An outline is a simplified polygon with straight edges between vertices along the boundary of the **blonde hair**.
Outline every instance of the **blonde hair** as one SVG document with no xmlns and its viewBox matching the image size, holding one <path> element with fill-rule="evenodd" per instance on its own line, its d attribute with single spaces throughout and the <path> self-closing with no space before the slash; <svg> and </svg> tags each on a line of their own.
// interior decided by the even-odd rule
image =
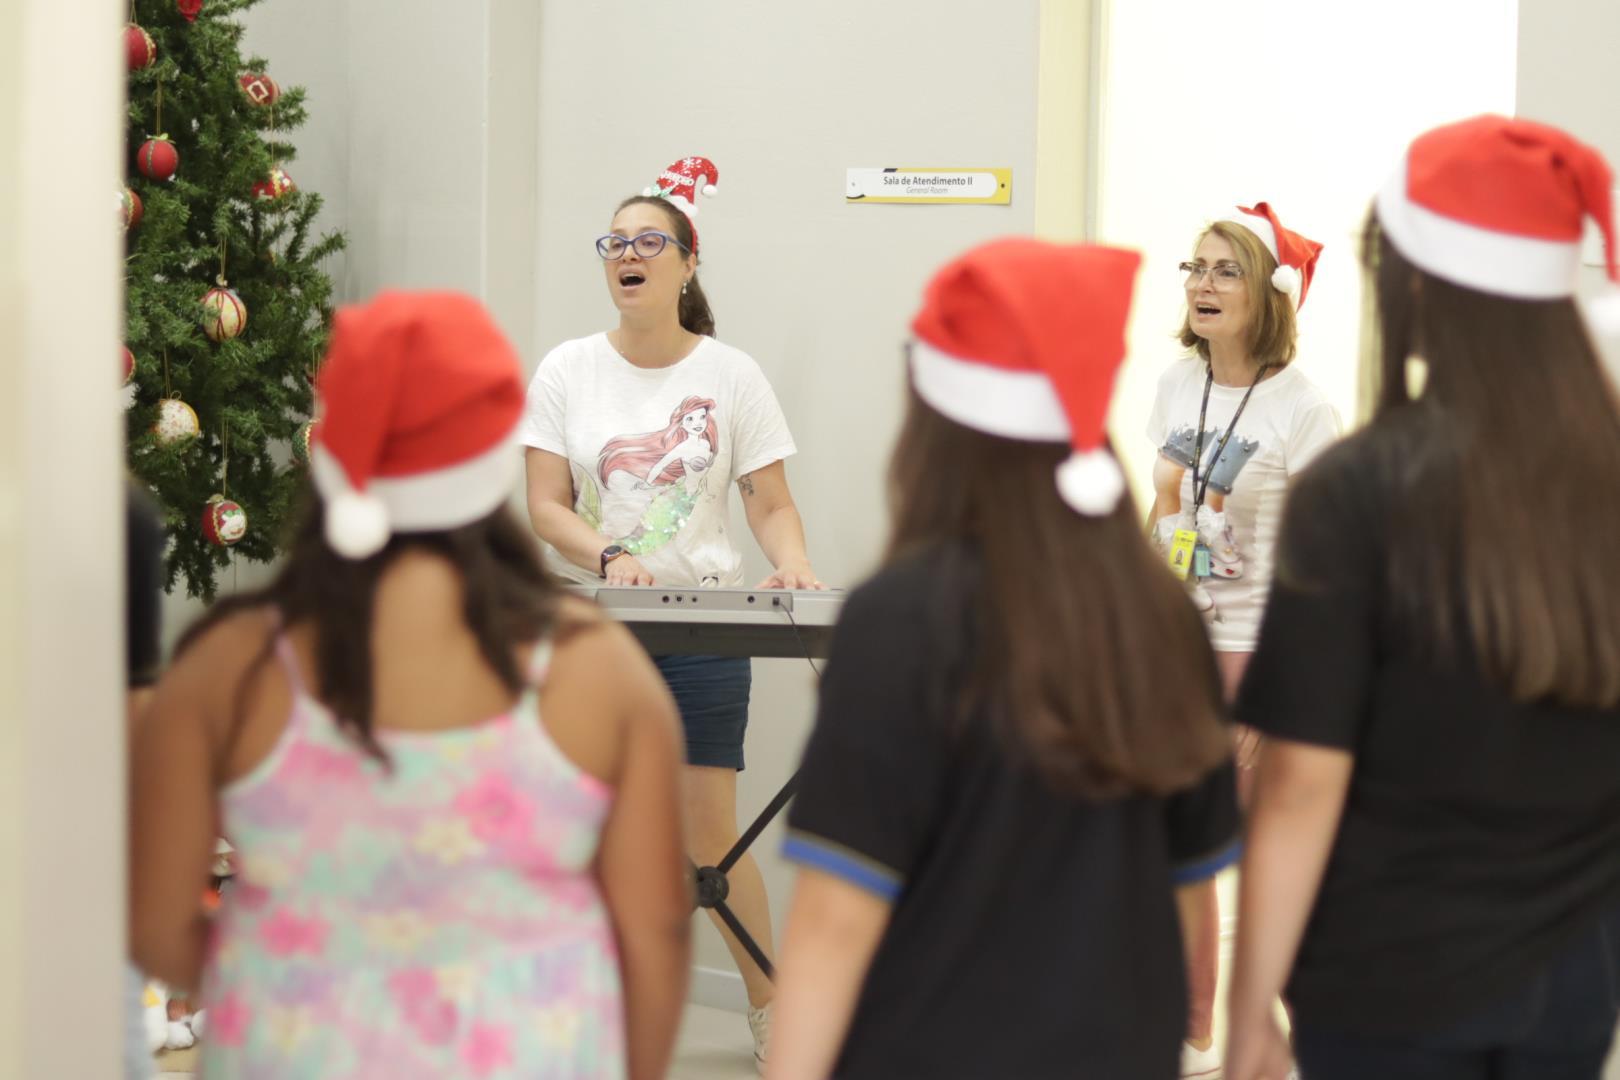
<svg viewBox="0 0 1620 1080">
<path fill-rule="evenodd" d="M 1271 286 L 1271 277 L 1278 264 L 1265 245 L 1253 231 L 1234 222 L 1216 221 L 1198 235 L 1195 248 L 1211 233 L 1225 239 L 1233 249 L 1237 265 L 1241 268 L 1245 285 L 1251 288 L 1252 307 L 1247 344 L 1251 358 L 1258 363 L 1280 368 L 1292 361 L 1296 355 L 1297 323 L 1292 297 Z M 1185 314 L 1178 336 L 1181 345 L 1194 350 L 1207 363 L 1210 357 L 1208 342 L 1192 330 L 1190 309 Z"/>
</svg>

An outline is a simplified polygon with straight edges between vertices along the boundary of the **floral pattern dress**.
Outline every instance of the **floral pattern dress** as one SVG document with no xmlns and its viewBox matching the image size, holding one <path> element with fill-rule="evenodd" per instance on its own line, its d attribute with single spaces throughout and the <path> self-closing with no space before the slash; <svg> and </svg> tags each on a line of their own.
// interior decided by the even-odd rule
<svg viewBox="0 0 1620 1080">
<path fill-rule="evenodd" d="M 624 1075 L 623 1005 L 614 933 L 591 869 L 612 791 L 565 758 L 541 725 L 532 689 L 511 712 L 471 727 L 432 733 L 380 732 L 390 766 L 371 759 L 340 731 L 328 711 L 305 692 L 284 639 L 277 648 L 296 694 L 287 726 L 271 755 L 221 794 L 225 832 L 238 851 L 238 876 L 223 900 L 203 988 L 210 1022 L 203 1043 L 202 1073 L 209 1078 L 263 1078 L 615 1078 Z"/>
</svg>

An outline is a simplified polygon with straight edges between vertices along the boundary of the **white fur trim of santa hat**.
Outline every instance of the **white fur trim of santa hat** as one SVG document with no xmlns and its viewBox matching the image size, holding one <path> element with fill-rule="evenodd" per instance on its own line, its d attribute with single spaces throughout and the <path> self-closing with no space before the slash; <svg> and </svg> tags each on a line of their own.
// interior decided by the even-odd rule
<svg viewBox="0 0 1620 1080">
<path fill-rule="evenodd" d="M 1029 441 L 1066 442 L 1072 437 L 1071 425 L 1048 376 L 1044 372 L 1006 370 L 952 356 L 917 338 L 910 349 L 912 378 L 919 397 L 940 414 L 963 426 L 996 436 Z M 1088 516 L 1102 516 L 1112 512 L 1125 490 L 1124 476 L 1111 451 L 1100 449 L 1074 452 L 1056 468 L 1056 483 L 1060 496 L 1074 510 Z"/>
<path fill-rule="evenodd" d="M 1375 198 L 1378 223 L 1404 257 L 1417 267 L 1442 279 L 1487 293 L 1521 299 L 1542 300 L 1569 297 L 1575 292 L 1580 262 L 1580 243 L 1545 239 L 1483 228 L 1432 211 L 1411 200 L 1407 193 L 1408 165 L 1405 157 Z"/>
<path fill-rule="evenodd" d="M 1069 421 L 1050 379 L 1043 372 L 1006 370 L 949 355 L 919 338 L 912 342 L 910 353 L 913 382 L 920 397 L 943 416 L 970 428 L 1001 437 L 1035 441 L 1068 441 L 1072 435 Z"/>
<path fill-rule="evenodd" d="M 364 492 L 356 491 L 338 460 L 319 442 L 311 448 L 311 474 L 326 507 L 325 536 L 334 551 L 349 559 L 365 559 L 381 550 L 395 533 L 439 531 L 467 525 L 486 517 L 506 501 L 523 467 L 514 431 L 486 452 L 452 466 L 410 476 L 372 478 Z"/>
</svg>

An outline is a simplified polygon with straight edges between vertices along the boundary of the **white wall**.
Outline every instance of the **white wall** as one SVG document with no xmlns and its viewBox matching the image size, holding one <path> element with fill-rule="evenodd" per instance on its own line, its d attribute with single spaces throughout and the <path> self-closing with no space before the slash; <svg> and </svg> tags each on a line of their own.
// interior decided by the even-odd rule
<svg viewBox="0 0 1620 1080">
<path fill-rule="evenodd" d="M 120 335 L 121 240 L 112 209 L 126 166 L 122 142 L 124 9 L 110 1 L 13 0 L 0 6 L 0 682 L 0 1077 L 112 1077 L 120 1074 L 120 1018 L 124 942 L 124 790 L 122 402 L 111 364 Z"/>
<path fill-rule="evenodd" d="M 307 89 L 305 125 L 285 135 L 299 150 L 288 170 L 300 186 L 325 200 L 316 231 L 345 230 L 350 246 L 327 264 L 337 304 L 362 301 L 384 288 L 449 288 L 481 296 L 528 363 L 535 362 L 534 165 L 537 141 L 539 8 L 529 0 L 471 0 L 453 7 L 427 0 L 269 0 L 244 13 L 243 54 L 262 56 L 279 84 Z M 204 608 L 182 592 L 164 601 L 164 640 L 168 648 Z M 267 582 L 274 568 L 240 559 L 217 577 L 221 595 Z"/>
<path fill-rule="evenodd" d="M 1603 0 L 1536 0 L 1521 5 L 1519 41 L 1517 113 L 1524 117 L 1561 126 L 1601 151 L 1613 166 L 1620 169 L 1620 113 L 1614 104 L 1620 99 L 1620 78 L 1613 52 L 1620 41 L 1620 4 Z M 1581 293 L 1588 297 L 1613 290 L 1601 266 L 1602 250 L 1595 228 L 1589 227 L 1581 281 Z M 1620 381 L 1620 335 L 1601 335 L 1597 343 L 1616 378 Z M 1620 214 L 1620 190 L 1615 191 L 1616 211 Z"/>
<path fill-rule="evenodd" d="M 925 6 L 888 0 L 850 6 L 761 4 L 732 0 L 683 5 L 602 5 L 550 0 L 541 6 L 538 332 L 542 347 L 612 326 L 616 320 L 592 246 L 621 198 L 640 191 L 668 163 L 688 153 L 709 156 L 720 168 L 719 194 L 702 207 L 703 280 L 723 338 L 759 360 L 784 406 L 801 452 L 787 471 L 808 526 L 811 557 L 828 582 L 853 583 L 873 566 L 885 533 L 883 474 L 902 404 L 901 344 L 928 272 L 953 254 L 991 235 L 1032 231 L 1038 11 L 1033 2 L 986 7 L 971 0 L 943 0 Z M 813 679 L 804 662 L 758 661 L 741 801 L 745 814 L 763 805 L 794 767 L 813 707 Z M 928 207 L 845 205 L 842 193 L 846 166 L 1013 166 L 1011 207 Z M 792 876 L 774 856 L 781 837 L 774 828 L 756 843 L 779 925 Z M 729 971 L 718 937 L 704 927 L 698 963 Z M 764 562 L 748 541 L 747 572 L 763 577 Z"/>
<path fill-rule="evenodd" d="M 1182 349 L 1172 337 L 1185 309 L 1176 263 L 1189 257 L 1197 233 L 1214 212 L 1238 202 L 1270 201 L 1286 224 L 1326 245 L 1300 321 L 1300 367 L 1333 398 L 1348 423 L 1356 414 L 1360 323 L 1359 230 L 1372 197 L 1412 138 L 1431 126 L 1482 112 L 1513 111 L 1515 0 L 1369 0 L 1353 5 L 1257 0 L 1244 6 L 1243 18 L 1200 0 L 1114 1 L 1108 7 L 1106 70 L 1103 76 L 1100 239 L 1138 247 L 1145 253 L 1130 334 L 1131 350 L 1112 412 L 1117 444 L 1145 493 L 1154 450 L 1143 432 L 1159 373 Z"/>
<path fill-rule="evenodd" d="M 1520 116 L 1560 126 L 1599 149 L 1613 166 L 1620 167 L 1620 115 L 1614 104 L 1620 97 L 1620 70 L 1612 55 L 1620 36 L 1620 5 L 1605 0 L 1534 0 L 1522 4 L 1519 15 L 1517 111 Z M 1610 288 L 1603 270 L 1589 264 L 1582 271 L 1582 292 L 1589 295 Z M 1605 1069 L 1604 1080 L 1620 1080 L 1620 1050 L 1618 1046 Z M 1613 341 L 1603 342 L 1613 369 L 1620 374 L 1620 347 Z M 1588 247 L 1594 257 L 1600 249 Z"/>
</svg>

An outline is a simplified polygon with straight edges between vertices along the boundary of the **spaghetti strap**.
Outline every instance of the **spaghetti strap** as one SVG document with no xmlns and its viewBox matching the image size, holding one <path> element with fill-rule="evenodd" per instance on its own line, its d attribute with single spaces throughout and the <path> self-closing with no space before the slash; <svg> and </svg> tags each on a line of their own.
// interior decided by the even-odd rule
<svg viewBox="0 0 1620 1080">
<path fill-rule="evenodd" d="M 276 654 L 295 696 L 299 698 L 309 697 L 291 642 L 285 634 L 278 632 L 274 644 Z"/>
<path fill-rule="evenodd" d="M 543 686 L 548 674 L 553 654 L 552 640 L 548 637 L 541 640 L 532 652 L 527 671 L 527 681 L 531 688 L 537 689 Z"/>
</svg>

